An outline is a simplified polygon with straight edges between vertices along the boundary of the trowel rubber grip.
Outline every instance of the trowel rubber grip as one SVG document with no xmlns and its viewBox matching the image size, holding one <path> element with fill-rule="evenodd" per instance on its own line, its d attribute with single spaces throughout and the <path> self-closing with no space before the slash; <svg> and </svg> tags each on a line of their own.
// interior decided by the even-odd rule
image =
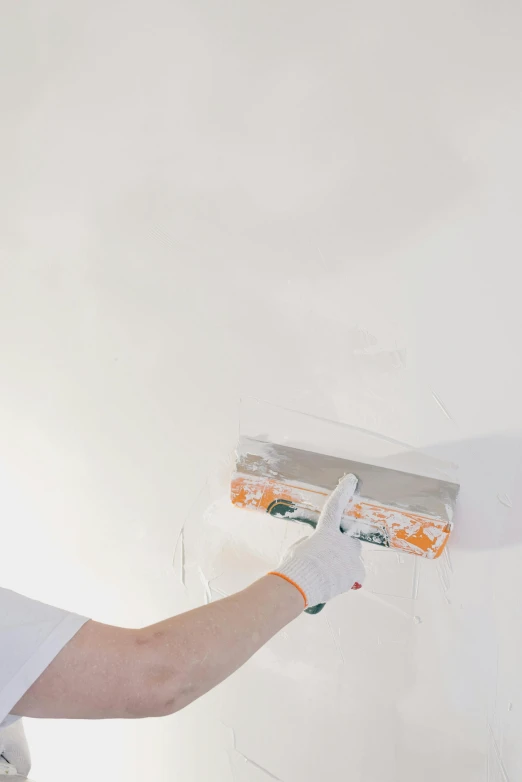
<svg viewBox="0 0 522 782">
<path fill-rule="evenodd" d="M 305 612 L 309 614 L 316 614 L 320 612 L 325 607 L 325 603 L 320 603 L 315 606 L 305 609 Z"/>
<path fill-rule="evenodd" d="M 324 607 L 326 603 L 320 603 L 315 606 L 305 609 L 305 612 L 309 614 L 316 614 L 320 612 Z M 357 590 L 363 587 L 359 582 L 355 582 L 351 590 Z"/>
</svg>

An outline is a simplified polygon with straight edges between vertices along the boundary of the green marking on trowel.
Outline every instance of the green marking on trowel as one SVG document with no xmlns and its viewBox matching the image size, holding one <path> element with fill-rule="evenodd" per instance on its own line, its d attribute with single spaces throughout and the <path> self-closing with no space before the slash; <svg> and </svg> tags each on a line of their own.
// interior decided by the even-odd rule
<svg viewBox="0 0 522 782">
<path fill-rule="evenodd" d="M 298 510 L 297 506 L 285 500 L 275 500 L 266 511 L 271 515 L 277 518 L 291 517 L 287 520 L 303 523 L 308 525 L 315 529 L 318 523 L 308 518 L 292 515 Z M 387 533 L 378 531 L 366 531 L 359 530 L 353 533 L 354 538 L 376 545 L 389 548 L 390 545 Z"/>
</svg>

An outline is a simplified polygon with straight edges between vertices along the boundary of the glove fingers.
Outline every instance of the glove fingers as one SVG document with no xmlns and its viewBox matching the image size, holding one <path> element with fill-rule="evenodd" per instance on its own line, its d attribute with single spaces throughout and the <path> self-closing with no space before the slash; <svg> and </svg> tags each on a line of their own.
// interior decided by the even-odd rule
<svg viewBox="0 0 522 782">
<path fill-rule="evenodd" d="M 344 533 L 342 537 L 342 555 L 350 574 L 350 578 L 353 579 L 353 583 L 357 583 L 362 586 L 365 579 L 366 573 L 362 557 L 362 543 L 357 539 L 350 537 L 349 533 Z"/>
<path fill-rule="evenodd" d="M 346 508 L 352 499 L 358 484 L 358 480 L 356 476 L 352 474 L 348 474 L 343 477 L 336 488 L 329 497 L 322 512 L 318 527 L 324 529 L 340 529 L 340 524 L 342 516 Z"/>
<path fill-rule="evenodd" d="M 362 586 L 364 583 L 366 575 L 366 571 L 362 560 L 360 554 L 354 564 L 353 573 L 354 582 Z"/>
</svg>

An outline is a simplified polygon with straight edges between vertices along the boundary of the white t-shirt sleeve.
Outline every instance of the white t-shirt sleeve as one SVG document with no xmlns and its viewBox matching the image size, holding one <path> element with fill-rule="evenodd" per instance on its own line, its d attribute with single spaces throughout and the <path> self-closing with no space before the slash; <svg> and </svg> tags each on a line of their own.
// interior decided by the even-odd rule
<svg viewBox="0 0 522 782">
<path fill-rule="evenodd" d="M 9 715 L 10 711 L 71 639 L 89 619 L 33 600 L 6 589 L 0 588 L 0 727 L 11 722 Z"/>
</svg>

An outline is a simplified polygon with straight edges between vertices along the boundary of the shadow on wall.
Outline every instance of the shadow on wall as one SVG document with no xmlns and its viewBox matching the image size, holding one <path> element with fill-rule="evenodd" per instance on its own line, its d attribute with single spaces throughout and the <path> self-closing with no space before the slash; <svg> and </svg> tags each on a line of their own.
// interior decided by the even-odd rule
<svg viewBox="0 0 522 782">
<path fill-rule="evenodd" d="M 459 482 L 461 486 L 455 517 L 455 528 L 451 537 L 451 548 L 467 550 L 482 550 L 506 547 L 522 543 L 522 438 L 518 435 L 494 435 L 472 440 L 440 444 L 423 450 L 433 456 L 450 460 L 459 466 Z"/>
</svg>

